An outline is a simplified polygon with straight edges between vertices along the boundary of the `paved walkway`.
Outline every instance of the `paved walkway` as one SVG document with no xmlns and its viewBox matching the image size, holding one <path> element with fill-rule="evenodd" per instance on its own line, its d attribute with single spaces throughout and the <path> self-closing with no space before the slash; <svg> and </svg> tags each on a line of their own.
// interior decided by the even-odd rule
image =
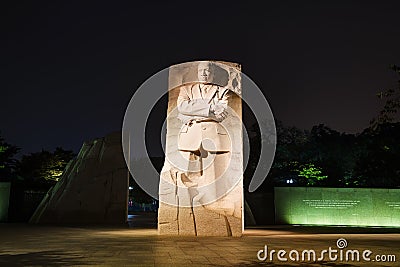
<svg viewBox="0 0 400 267">
<path fill-rule="evenodd" d="M 205 237 L 176 237 L 158 236 L 156 229 L 142 229 L 123 227 L 76 226 L 72 227 L 62 226 L 43 226 L 23 224 L 0 224 L 0 266 L 53 266 L 57 265 L 68 266 L 192 266 L 400 266 L 400 229 L 332 228 L 310 227 L 267 227 L 263 229 L 247 229 L 243 237 L 239 238 Z M 282 262 L 277 259 L 275 253 L 273 263 L 268 259 L 261 261 L 257 259 L 257 252 L 267 245 L 268 251 L 284 249 L 287 257 L 290 250 L 296 250 L 300 252 L 300 260 L 302 250 L 315 250 L 318 258 L 322 249 L 338 249 L 336 243 L 339 238 L 345 238 L 348 246 L 342 250 L 351 249 L 358 249 L 361 254 L 363 250 L 368 249 L 374 253 L 369 257 L 372 261 L 376 255 L 396 255 L 396 262 L 367 262 L 360 259 L 360 262 L 330 261 L 326 253 L 324 260 L 313 263 L 309 261 L 298 263 L 292 261 Z"/>
</svg>

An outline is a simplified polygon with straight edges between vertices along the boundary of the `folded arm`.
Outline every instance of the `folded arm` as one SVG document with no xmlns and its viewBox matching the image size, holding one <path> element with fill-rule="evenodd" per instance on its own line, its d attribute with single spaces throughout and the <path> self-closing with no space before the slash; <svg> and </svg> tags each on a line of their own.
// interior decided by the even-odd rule
<svg viewBox="0 0 400 267">
<path fill-rule="evenodd" d="M 183 86 L 180 90 L 179 97 L 178 95 L 177 105 L 179 113 L 189 116 L 194 116 L 209 117 L 211 104 L 205 99 L 190 99 L 185 88 Z"/>
<path fill-rule="evenodd" d="M 218 121 L 221 121 L 226 118 L 227 114 L 228 100 L 228 90 L 220 91 L 211 99 L 191 99 L 188 94 L 187 90 L 183 87 L 181 87 L 177 102 L 177 106 L 179 113 L 188 116 L 198 116 L 202 117 L 211 118 Z"/>
</svg>

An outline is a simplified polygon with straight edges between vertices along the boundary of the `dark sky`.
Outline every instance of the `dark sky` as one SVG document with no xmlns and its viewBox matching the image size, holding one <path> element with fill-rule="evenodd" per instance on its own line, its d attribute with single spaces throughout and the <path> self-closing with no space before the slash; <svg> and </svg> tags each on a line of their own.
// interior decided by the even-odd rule
<svg viewBox="0 0 400 267">
<path fill-rule="evenodd" d="M 151 75 L 171 65 L 188 61 L 210 59 L 242 63 L 243 72 L 255 81 L 263 91 L 276 117 L 285 124 L 307 129 L 321 122 L 340 132 L 356 133 L 361 131 L 377 113 L 381 103 L 375 95 L 380 89 L 396 85 L 396 75 L 389 70 L 389 64 L 400 64 L 400 1 L 320 1 L 292 1 L 260 1 L 260 5 L 249 1 L 234 2 L 206 1 L 167 2 L 158 5 L 152 1 L 144 1 L 75 3 L 70 1 L 54 1 L 47 3 L 40 1 L 15 2 L 1 8 L 1 72 L 2 76 L 0 113 L 1 117 L 0 132 L 7 142 L 17 145 L 26 153 L 47 149 L 52 150 L 57 146 L 78 151 L 83 141 L 102 136 L 121 129 L 125 110 L 135 90 Z"/>
</svg>

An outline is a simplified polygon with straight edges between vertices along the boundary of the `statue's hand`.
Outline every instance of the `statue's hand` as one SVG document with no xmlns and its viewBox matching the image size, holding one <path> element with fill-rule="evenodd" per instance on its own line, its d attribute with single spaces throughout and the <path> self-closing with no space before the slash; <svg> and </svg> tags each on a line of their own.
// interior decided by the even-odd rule
<svg viewBox="0 0 400 267">
<path fill-rule="evenodd" d="M 211 112 L 213 117 L 218 121 L 222 121 L 223 120 L 228 116 L 228 112 L 227 112 L 225 107 L 222 105 L 216 104 L 211 106 L 210 111 Z"/>
<path fill-rule="evenodd" d="M 215 104 L 217 105 L 212 105 L 211 108 L 211 110 L 216 116 L 222 114 L 224 111 L 225 113 L 225 107 L 222 105 Z"/>
<path fill-rule="evenodd" d="M 216 114 L 215 116 L 218 121 L 222 121 L 223 120 L 228 116 L 228 113 L 225 109 L 224 111 L 218 114 L 218 115 Z"/>
</svg>

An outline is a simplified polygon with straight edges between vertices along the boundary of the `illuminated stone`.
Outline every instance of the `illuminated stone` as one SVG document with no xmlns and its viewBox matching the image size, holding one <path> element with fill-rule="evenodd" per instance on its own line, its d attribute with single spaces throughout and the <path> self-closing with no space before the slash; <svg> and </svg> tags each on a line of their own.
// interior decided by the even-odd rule
<svg viewBox="0 0 400 267">
<path fill-rule="evenodd" d="M 241 236 L 243 229 L 242 205 L 243 201 L 243 166 L 242 139 L 240 66 L 234 63 L 202 61 L 185 63 L 170 67 L 169 76 L 169 96 L 167 120 L 166 153 L 166 159 L 160 175 L 159 197 L 160 201 L 158 220 L 158 233 L 164 235 L 213 236 Z M 203 78 L 203 69 L 206 74 Z"/>
</svg>

